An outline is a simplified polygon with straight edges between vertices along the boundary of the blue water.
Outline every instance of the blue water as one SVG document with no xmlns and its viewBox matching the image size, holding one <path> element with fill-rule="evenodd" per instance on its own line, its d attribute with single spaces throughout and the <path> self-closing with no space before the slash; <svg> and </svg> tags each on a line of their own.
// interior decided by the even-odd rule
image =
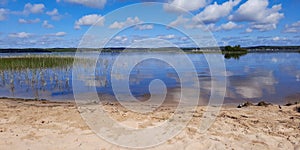
<svg viewBox="0 0 300 150">
<path fill-rule="evenodd" d="M 227 83 L 226 88 L 225 103 L 237 103 L 245 101 L 257 102 L 263 100 L 275 103 L 284 103 L 300 100 L 300 53 L 250 53 L 237 59 L 225 59 L 226 73 L 227 71 L 226 80 Z M 54 100 L 62 101 L 65 100 L 73 100 L 72 69 L 72 65 L 66 67 L 35 69 L 13 70 L 4 70 L 0 71 L 0 97 L 7 97 L 30 98 Z M 180 89 L 180 80 L 174 68 L 168 64 L 160 60 L 154 59 L 149 59 L 137 64 L 130 73 L 129 80 L 129 85 L 132 95 L 138 98 L 149 95 L 149 84 L 155 79 L 159 79 L 165 83 L 169 93 L 176 92 Z M 94 75 L 86 75 L 85 72 L 89 65 L 83 63 L 80 78 L 76 78 L 81 84 L 81 94 L 87 94 L 92 91 L 95 84 L 98 94 L 114 95 L 111 83 L 111 78 L 118 78 L 122 84 L 123 77 L 122 74 L 112 77 L 111 69 L 118 55 L 115 53 L 103 53 L 99 56 Z M 200 97 L 204 102 L 208 100 L 210 95 L 211 81 L 214 78 L 210 76 L 210 69 L 203 54 L 187 54 L 192 61 L 196 69 L 200 85 L 201 96 Z M 69 53 L 57 53 L 54 55 L 61 55 L 72 56 L 75 54 Z M 144 53 L 131 53 L 131 56 L 138 57 Z M 7 57 L 8 54 L 1 54 L 1 57 Z M 206 54 L 209 55 L 222 55 L 220 54 Z M 186 74 L 191 73 L 187 69 Z M 174 53 L 174 58 L 178 55 Z M 14 55 L 9 53 L 10 57 Z M 191 81 L 191 85 L 195 81 Z M 123 85 L 115 85 L 117 87 Z"/>
</svg>

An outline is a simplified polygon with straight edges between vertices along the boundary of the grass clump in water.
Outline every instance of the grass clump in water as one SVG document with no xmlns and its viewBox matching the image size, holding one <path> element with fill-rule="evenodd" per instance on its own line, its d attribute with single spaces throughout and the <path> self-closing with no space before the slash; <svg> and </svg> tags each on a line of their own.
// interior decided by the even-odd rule
<svg viewBox="0 0 300 150">
<path fill-rule="evenodd" d="M 24 56 L 22 57 L 10 57 L 0 58 L 0 70 L 18 70 L 29 69 L 48 68 L 54 68 L 59 67 L 57 68 L 69 66 L 73 64 L 74 58 L 72 57 L 67 57 L 47 56 Z"/>
</svg>

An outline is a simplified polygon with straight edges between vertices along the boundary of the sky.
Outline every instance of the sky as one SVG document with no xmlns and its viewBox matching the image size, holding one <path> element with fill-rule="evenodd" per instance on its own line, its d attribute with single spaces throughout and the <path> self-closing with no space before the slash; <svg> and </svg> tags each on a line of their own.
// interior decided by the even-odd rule
<svg viewBox="0 0 300 150">
<path fill-rule="evenodd" d="M 29 1 L 23 0 L 0 0 L 0 48 L 40 48 L 73 47 L 83 46 L 90 47 L 98 47 L 104 44 L 108 47 L 122 47 L 141 46 L 141 42 L 147 47 L 155 45 L 158 46 L 164 46 L 169 45 L 164 42 L 160 43 L 159 40 L 169 42 L 170 45 L 175 45 L 179 47 L 191 47 L 195 46 L 194 39 L 201 46 L 212 46 L 216 45 L 220 46 L 231 45 L 254 46 L 267 45 L 300 45 L 300 0 L 294 0 L 195 0 L 111 0 L 33 0 Z M 153 4 L 145 3 L 147 2 L 158 2 Z M 153 42 L 148 42 L 150 38 Z M 210 42 L 214 40 L 215 43 Z"/>
</svg>

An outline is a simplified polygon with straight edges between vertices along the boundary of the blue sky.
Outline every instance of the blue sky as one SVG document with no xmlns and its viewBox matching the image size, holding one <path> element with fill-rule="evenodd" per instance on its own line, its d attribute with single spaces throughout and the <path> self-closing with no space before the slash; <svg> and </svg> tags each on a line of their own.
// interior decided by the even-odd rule
<svg viewBox="0 0 300 150">
<path fill-rule="evenodd" d="M 139 1 L 135 0 L 128 1 L 124 0 L 62 0 L 42 1 L 34 0 L 30 1 L 22 0 L 0 0 L 0 48 L 17 48 L 40 47 L 44 48 L 53 47 L 77 47 L 81 39 L 91 26 L 96 23 L 95 35 L 99 36 L 94 42 L 100 41 L 110 37 L 109 46 L 128 46 L 137 41 L 149 38 L 155 38 L 169 41 L 178 46 L 182 47 L 195 46 L 187 42 L 188 35 L 184 35 L 173 27 L 195 35 L 202 35 L 203 31 L 209 30 L 215 39 L 217 44 L 221 46 L 228 45 L 235 45 L 239 44 L 243 46 L 272 45 L 300 45 L 300 15 L 300 0 L 221 0 L 217 1 L 211 0 L 177 0 L 153 1 L 154 2 L 164 2 L 169 4 L 160 4 L 159 6 L 137 5 L 135 8 L 119 9 L 125 6 L 145 2 L 150 2 L 150 0 Z M 186 14 L 179 7 L 190 12 L 191 16 Z M 165 26 L 156 23 L 167 25 Z"/>
</svg>

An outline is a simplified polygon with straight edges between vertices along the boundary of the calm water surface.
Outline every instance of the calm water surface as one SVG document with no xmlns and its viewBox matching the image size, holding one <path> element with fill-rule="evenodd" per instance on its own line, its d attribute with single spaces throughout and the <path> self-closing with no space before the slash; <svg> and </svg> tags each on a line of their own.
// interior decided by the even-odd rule
<svg viewBox="0 0 300 150">
<path fill-rule="evenodd" d="M 225 103 L 237 103 L 245 101 L 250 101 L 255 102 L 263 100 L 275 103 L 285 103 L 300 100 L 300 53 L 250 53 L 237 59 L 225 59 L 227 86 L 226 90 Z M 38 68 L 4 69 L 0 70 L 0 97 L 7 97 L 30 98 L 56 100 L 74 100 L 72 86 L 72 64 L 47 68 Z M 148 87 L 152 80 L 159 79 L 165 83 L 169 93 L 177 93 L 180 88 L 180 81 L 176 72 L 171 66 L 164 62 L 156 59 L 150 59 L 141 62 L 133 68 L 130 74 L 129 82 L 129 86 L 133 95 L 139 98 L 147 97 L 150 91 Z M 95 77 L 85 74 L 85 69 L 89 67 L 89 63 L 82 63 L 81 76 L 75 79 L 81 83 L 81 94 L 87 94 L 92 91 L 95 84 L 98 94 L 114 95 L 111 84 L 111 79 L 114 78 L 121 81 L 126 80 L 120 71 L 118 75 L 110 73 L 113 63 L 118 55 L 113 53 L 102 53 L 99 57 L 95 71 Z M 211 84 L 211 80 L 218 80 L 210 75 L 210 70 L 203 54 L 188 54 L 196 69 L 201 88 L 201 101 L 205 103 L 209 99 Z M 5 57 L 23 56 L 28 54 L 0 54 L 1 60 Z M 75 56 L 71 53 L 55 53 L 50 55 L 62 56 Z M 131 53 L 132 57 L 138 57 L 143 53 Z M 173 54 L 175 58 L 179 54 Z M 189 70 L 186 70 L 186 74 L 189 74 Z M 37 54 L 40 55 L 49 55 L 51 54 Z M 220 54 L 208 54 L 211 55 L 222 55 Z"/>
</svg>

